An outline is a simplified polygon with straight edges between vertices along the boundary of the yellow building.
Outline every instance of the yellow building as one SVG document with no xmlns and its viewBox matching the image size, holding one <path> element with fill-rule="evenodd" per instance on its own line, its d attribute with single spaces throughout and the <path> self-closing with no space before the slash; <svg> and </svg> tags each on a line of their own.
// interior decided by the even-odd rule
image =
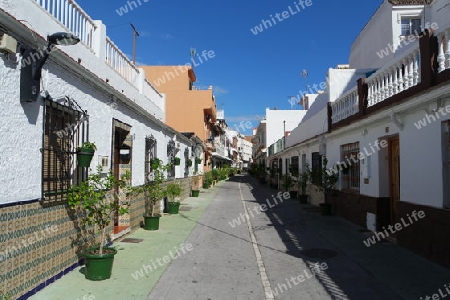
<svg viewBox="0 0 450 300">
<path fill-rule="evenodd" d="M 184 65 L 180 66 L 143 66 L 147 79 L 162 93 L 166 94 L 166 124 L 180 132 L 192 132 L 204 142 L 205 155 L 203 162 L 205 171 L 210 170 L 211 160 L 211 149 L 210 140 L 216 130 L 216 122 L 217 108 L 214 97 L 212 87 L 210 87 L 206 90 L 197 90 L 193 88 L 196 80 L 195 72 L 191 66 Z"/>
</svg>

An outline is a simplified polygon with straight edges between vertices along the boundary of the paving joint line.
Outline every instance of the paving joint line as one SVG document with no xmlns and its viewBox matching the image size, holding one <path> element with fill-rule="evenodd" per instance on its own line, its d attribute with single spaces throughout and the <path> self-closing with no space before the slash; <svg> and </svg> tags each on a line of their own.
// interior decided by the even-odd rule
<svg viewBox="0 0 450 300">
<path fill-rule="evenodd" d="M 261 253 L 255 236 L 252 227 L 250 219 L 244 199 L 242 193 L 241 185 L 241 181 L 239 181 L 239 190 L 241 198 L 241 201 L 243 205 L 248 228 L 256 258 L 259 271 L 262 283 L 264 288 L 265 294 L 265 300 L 274 300 L 274 298 L 271 287 L 263 261 Z"/>
</svg>

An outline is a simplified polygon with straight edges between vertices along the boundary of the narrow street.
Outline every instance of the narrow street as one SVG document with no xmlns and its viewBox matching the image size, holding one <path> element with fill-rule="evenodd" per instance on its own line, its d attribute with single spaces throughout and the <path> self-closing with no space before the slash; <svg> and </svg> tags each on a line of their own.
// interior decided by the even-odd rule
<svg viewBox="0 0 450 300">
<path fill-rule="evenodd" d="M 404 299 L 420 299 L 434 294 L 448 282 L 450 271 L 389 242 L 383 242 L 367 247 L 362 242 L 373 234 L 338 217 L 324 217 L 312 206 L 299 204 L 298 200 L 283 198 L 283 193 L 259 184 L 251 176 L 237 176 L 215 188 L 220 190 L 196 225 L 186 241 L 193 245 L 193 250 L 172 262 L 149 295 L 147 299 L 206 299 Z"/>
</svg>

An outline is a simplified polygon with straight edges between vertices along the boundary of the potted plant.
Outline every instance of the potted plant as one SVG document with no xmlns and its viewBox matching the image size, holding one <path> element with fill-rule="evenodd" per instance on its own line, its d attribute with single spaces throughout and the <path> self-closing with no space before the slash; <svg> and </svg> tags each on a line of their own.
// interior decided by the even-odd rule
<svg viewBox="0 0 450 300">
<path fill-rule="evenodd" d="M 152 165 L 153 177 L 153 181 L 141 187 L 145 197 L 145 203 L 144 224 L 143 228 L 146 230 L 159 230 L 159 221 L 161 216 L 157 210 L 158 202 L 166 196 L 166 190 L 163 184 L 165 179 L 164 172 L 169 168 L 170 164 L 163 166 L 161 160 L 155 159 Z"/>
<path fill-rule="evenodd" d="M 174 165 L 180 165 L 181 161 L 182 160 L 178 157 L 174 157 Z"/>
<path fill-rule="evenodd" d="M 299 195 L 300 203 L 305 204 L 306 204 L 308 199 L 308 195 L 306 193 L 306 189 L 308 180 L 310 179 L 310 175 L 308 171 L 309 167 L 306 163 L 305 168 L 305 170 L 299 175 L 297 185 L 298 183 L 298 186 L 301 190 L 301 194 Z"/>
<path fill-rule="evenodd" d="M 194 176 L 192 178 L 193 182 L 193 186 L 192 193 L 191 192 L 192 197 L 199 197 L 200 190 L 199 189 L 199 176 L 196 175 L 196 172 L 194 172 Z"/>
<path fill-rule="evenodd" d="M 187 159 L 186 164 L 189 168 L 190 167 L 193 165 L 193 161 L 191 159 Z"/>
<path fill-rule="evenodd" d="M 210 172 L 206 172 L 205 174 L 204 172 L 203 179 L 203 188 L 205 189 L 209 189 L 210 185 L 211 187 L 212 179 L 212 173 Z"/>
<path fill-rule="evenodd" d="M 159 167 L 162 163 L 162 161 L 161 160 L 157 158 L 154 158 L 150 160 L 151 170 L 155 170 L 159 168 Z"/>
<path fill-rule="evenodd" d="M 259 177 L 259 182 L 262 184 L 266 184 L 266 171 L 264 167 L 264 165 L 259 165 L 257 166 L 257 170 Z"/>
<path fill-rule="evenodd" d="M 93 225 L 100 230 L 101 237 L 99 246 L 86 249 L 82 254 L 86 259 L 86 270 L 85 277 L 90 280 L 103 280 L 111 277 L 113 262 L 117 250 L 111 247 L 105 247 L 106 231 L 116 213 L 120 215 L 128 212 L 129 203 L 120 203 L 118 193 L 119 189 L 126 189 L 129 178 L 129 173 L 121 179 L 115 178 L 111 171 L 107 176 L 101 175 L 102 167 L 98 165 L 97 173 L 88 175 L 87 180 L 77 185 L 72 186 L 68 191 L 67 197 L 69 207 L 81 215 L 82 223 L 86 226 Z"/>
<path fill-rule="evenodd" d="M 180 203 L 180 201 L 175 201 L 180 199 L 179 198 L 180 194 L 181 195 L 182 190 L 181 183 L 179 182 L 173 182 L 169 184 L 168 184 L 166 188 L 166 194 L 168 198 L 168 208 L 169 214 L 178 214 Z"/>
<path fill-rule="evenodd" d="M 321 181 L 318 183 L 314 183 L 317 189 L 318 190 L 323 192 L 324 196 L 324 203 L 320 204 L 321 211 L 322 215 L 331 215 L 332 211 L 331 205 L 327 202 L 329 194 L 333 191 L 336 184 L 339 178 L 339 172 L 330 172 L 327 167 L 328 161 L 325 156 L 322 161 L 322 167 L 319 171 L 321 174 Z"/>
<path fill-rule="evenodd" d="M 277 179 L 278 169 L 276 165 L 272 165 L 274 166 L 270 167 L 270 187 L 274 189 L 278 189 Z"/>
<path fill-rule="evenodd" d="M 195 161 L 196 164 L 201 164 L 202 161 L 201 158 L 197 158 L 196 156 Z"/>
<path fill-rule="evenodd" d="M 77 152 L 77 158 L 78 166 L 83 167 L 89 167 L 94 154 L 97 149 L 95 144 L 91 142 L 84 142 L 81 147 L 78 147 Z"/>
<path fill-rule="evenodd" d="M 292 198 L 296 198 L 297 191 L 291 191 L 291 189 L 293 186 L 293 182 L 292 177 L 288 174 L 284 174 L 283 179 L 283 186 L 285 190 L 286 191 L 290 193 L 290 197 Z"/>
</svg>

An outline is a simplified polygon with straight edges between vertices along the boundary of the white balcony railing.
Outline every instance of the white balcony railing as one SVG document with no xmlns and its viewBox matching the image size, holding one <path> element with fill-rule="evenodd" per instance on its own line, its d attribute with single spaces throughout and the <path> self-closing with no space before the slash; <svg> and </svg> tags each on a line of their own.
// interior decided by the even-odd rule
<svg viewBox="0 0 450 300">
<path fill-rule="evenodd" d="M 37 3 L 42 7 L 63 25 L 69 30 L 80 38 L 83 43 L 87 46 L 92 49 L 93 45 L 93 33 L 96 28 L 96 26 L 93 21 L 78 4 L 71 0 L 36 0 Z"/>
<path fill-rule="evenodd" d="M 165 99 L 162 94 L 158 92 L 150 82 L 145 79 L 145 71 L 137 68 L 119 48 L 112 41 L 106 34 L 106 30 L 101 21 L 93 21 L 81 7 L 77 4 L 75 0 L 28 0 L 38 5 L 69 31 L 78 36 L 87 47 L 104 63 L 111 67 L 123 80 L 119 78 L 111 80 L 110 84 L 116 87 L 120 86 L 119 90 L 134 88 L 134 90 L 127 90 L 127 94 L 145 110 L 152 113 L 160 119 L 164 119 L 165 109 Z M 90 70 L 95 73 L 99 72 L 96 63 L 92 62 Z"/>
<path fill-rule="evenodd" d="M 366 81 L 368 88 L 368 107 L 370 107 L 389 98 L 420 83 L 421 74 L 420 73 L 420 48 L 417 46 L 398 58 L 388 65 L 380 69 L 369 77 Z"/>
<path fill-rule="evenodd" d="M 449 28 L 442 32 L 437 35 L 439 46 L 439 50 L 437 58 L 438 66 L 439 64 L 438 72 L 441 72 L 445 70 L 450 69 L 450 28 Z"/>
<path fill-rule="evenodd" d="M 334 102 L 331 104 L 332 114 L 332 124 L 334 124 L 349 117 L 358 113 L 359 111 L 359 99 L 357 86 L 356 86 L 344 94 Z"/>
<path fill-rule="evenodd" d="M 106 63 L 110 66 L 121 75 L 125 79 L 136 87 L 138 82 L 139 74 L 139 70 L 117 46 L 113 43 L 108 36 L 106 39 Z"/>
</svg>

